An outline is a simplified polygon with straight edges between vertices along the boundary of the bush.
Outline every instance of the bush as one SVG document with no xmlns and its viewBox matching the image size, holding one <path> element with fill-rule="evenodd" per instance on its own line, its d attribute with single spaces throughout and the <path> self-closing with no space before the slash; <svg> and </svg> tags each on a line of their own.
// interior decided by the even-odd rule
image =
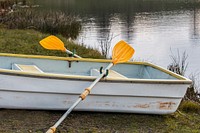
<svg viewBox="0 0 200 133">
<path fill-rule="evenodd" d="M 68 15 L 62 12 L 52 12 L 54 11 L 48 12 L 40 12 L 33 9 L 27 8 L 29 9 L 20 9 L 14 12 L 10 13 L 6 15 L 0 20 L 2 24 L 4 24 L 10 29 L 34 29 L 40 31 L 44 33 L 55 34 L 60 34 L 67 38 L 71 38 L 73 39 L 77 38 L 78 35 L 81 29 L 81 25 L 79 21 L 77 21 L 78 18 L 74 16 Z"/>
<path fill-rule="evenodd" d="M 188 57 L 188 56 L 185 51 L 182 56 L 182 57 L 180 56 L 179 51 L 177 51 L 178 55 L 177 56 L 172 53 L 172 55 L 170 56 L 172 60 L 172 62 L 168 67 L 169 70 L 174 72 L 180 75 L 184 76 L 185 72 L 187 68 L 188 64 L 186 61 Z"/>
<path fill-rule="evenodd" d="M 0 16 L 3 16 L 8 13 L 11 9 L 11 6 L 15 3 L 12 1 L 8 0 L 2 1 L 0 0 Z M 0 17 L 0 19 L 1 19 L 1 18 Z"/>
<path fill-rule="evenodd" d="M 179 50 L 177 56 L 173 54 L 171 56 L 172 62 L 168 67 L 169 70 L 180 75 L 184 76 L 186 69 L 188 65 L 187 60 L 188 54 L 187 56 L 186 52 L 183 52 L 182 56 L 180 56 Z M 188 87 L 187 91 L 184 97 L 184 100 L 191 100 L 196 102 L 200 102 L 198 94 L 198 86 L 196 82 L 199 79 L 195 78 L 198 77 L 193 75 L 191 76 L 190 77 L 191 81 L 192 79 L 192 84 Z"/>
<path fill-rule="evenodd" d="M 180 110 L 185 112 L 189 112 L 200 113 L 200 105 L 197 103 L 190 101 L 183 101 L 179 107 Z"/>
</svg>

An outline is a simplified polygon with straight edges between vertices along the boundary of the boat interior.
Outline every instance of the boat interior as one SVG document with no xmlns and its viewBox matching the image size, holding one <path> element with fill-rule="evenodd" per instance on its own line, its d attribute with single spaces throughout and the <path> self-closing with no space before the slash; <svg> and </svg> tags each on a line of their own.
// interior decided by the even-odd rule
<svg viewBox="0 0 200 133">
<path fill-rule="evenodd" d="M 0 66 L 1 70 L 22 71 L 32 73 L 45 73 L 58 74 L 67 75 L 94 76 L 98 76 L 107 66 L 111 62 L 107 60 L 83 59 L 67 58 L 63 57 L 35 56 L 10 55 L 12 56 L 6 55 L 0 55 Z M 112 69 L 107 72 L 107 77 L 114 78 L 126 79 L 130 78 L 139 79 L 163 79 L 167 80 L 167 79 L 171 80 L 174 79 L 178 80 L 182 78 L 180 76 L 180 78 L 175 74 L 169 71 L 155 65 L 145 62 L 128 62 L 130 63 L 117 64 L 111 68 Z"/>
</svg>

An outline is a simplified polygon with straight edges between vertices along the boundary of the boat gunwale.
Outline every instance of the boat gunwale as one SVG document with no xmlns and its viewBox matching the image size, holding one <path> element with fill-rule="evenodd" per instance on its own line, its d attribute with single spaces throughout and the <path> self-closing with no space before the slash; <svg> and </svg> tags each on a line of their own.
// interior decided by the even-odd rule
<svg viewBox="0 0 200 133">
<path fill-rule="evenodd" d="M 149 66 L 151 67 L 159 70 L 176 78 L 178 79 L 176 80 L 167 80 L 161 79 L 163 80 L 155 79 L 137 79 L 133 78 L 123 79 L 107 78 L 101 79 L 101 81 L 108 82 L 121 82 L 140 83 L 147 83 L 166 84 L 172 83 L 175 84 L 191 84 L 192 82 L 191 80 L 186 78 L 182 76 L 165 69 L 157 65 L 147 62 L 132 62 L 130 61 L 122 64 L 127 64 L 142 65 Z M 35 73 L 18 71 L 16 70 L 0 69 L 0 74 L 10 75 L 17 76 L 22 76 L 38 78 L 58 79 L 79 80 L 92 81 L 96 79 L 96 77 L 92 76 L 72 75 L 59 74 L 45 73 Z M 58 60 L 72 61 L 91 62 L 110 63 L 112 62 L 112 60 L 104 59 L 100 59 L 80 58 L 62 57 L 52 56 L 32 55 L 16 54 L 4 53 L 0 53 L 0 56 L 12 57 L 27 58 L 41 59 Z"/>
</svg>

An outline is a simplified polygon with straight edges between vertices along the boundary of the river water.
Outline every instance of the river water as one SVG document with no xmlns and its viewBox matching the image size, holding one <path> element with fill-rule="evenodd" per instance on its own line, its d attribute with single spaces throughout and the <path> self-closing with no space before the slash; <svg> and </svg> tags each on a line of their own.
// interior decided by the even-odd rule
<svg viewBox="0 0 200 133">
<path fill-rule="evenodd" d="M 181 57 L 184 50 L 188 56 L 187 60 L 188 64 L 186 75 L 187 76 L 193 73 L 197 74 L 199 72 L 200 64 L 200 0 L 55 0 L 44 0 L 42 1 L 36 0 L 34 4 L 39 4 L 41 9 L 48 10 L 60 10 L 71 14 L 78 15 L 82 24 L 82 30 L 76 41 L 85 45 L 100 49 L 100 43 L 106 41 L 106 39 L 111 39 L 111 48 L 120 40 L 124 40 L 133 46 L 136 52 L 132 60 L 148 61 L 161 66 L 165 68 L 172 62 L 170 56 L 173 55 L 177 56 L 178 50 Z M 108 56 L 111 56 L 110 52 Z"/>
</svg>

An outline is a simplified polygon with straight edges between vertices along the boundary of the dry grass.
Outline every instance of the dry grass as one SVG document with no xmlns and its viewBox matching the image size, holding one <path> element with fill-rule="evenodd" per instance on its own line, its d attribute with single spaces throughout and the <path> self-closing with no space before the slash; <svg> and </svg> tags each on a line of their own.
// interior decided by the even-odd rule
<svg viewBox="0 0 200 133">
<path fill-rule="evenodd" d="M 17 11 L 8 14 L 3 17 L 0 22 L 5 25 L 10 29 L 34 29 L 41 32 L 45 33 L 54 34 L 60 34 L 66 38 L 70 38 L 75 39 L 78 35 L 81 29 L 81 25 L 79 21 L 77 21 L 78 18 L 74 16 L 68 15 L 62 12 L 40 12 L 33 9 L 28 9 L 18 9 Z"/>
<path fill-rule="evenodd" d="M 112 113 L 87 112 L 72 112 L 69 116 L 57 129 L 57 133 L 62 133 L 66 132 L 73 133 L 147 133 L 145 132 L 152 133 L 187 133 L 198 133 L 200 128 L 200 112 L 195 112 L 190 110 L 184 111 L 185 109 L 180 112 L 176 112 L 172 114 L 168 115 L 154 115 L 134 114 Z M 1 117 L 0 125 L 0 132 L 5 133 L 17 132 L 22 133 L 32 133 L 30 132 L 43 133 L 58 120 L 64 112 L 62 111 L 48 111 L 14 110 L 0 110 L 0 119 Z M 182 108 L 184 108 L 185 105 L 183 104 Z M 198 105 L 193 106 L 197 107 Z"/>
</svg>

